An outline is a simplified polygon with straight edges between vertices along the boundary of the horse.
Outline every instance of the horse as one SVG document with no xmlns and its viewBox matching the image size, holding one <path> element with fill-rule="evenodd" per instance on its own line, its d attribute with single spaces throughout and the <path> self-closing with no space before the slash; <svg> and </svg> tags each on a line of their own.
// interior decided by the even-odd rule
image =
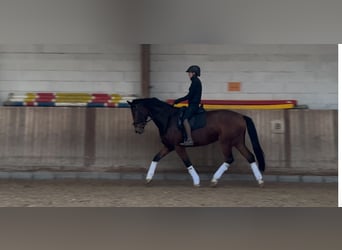
<svg viewBox="0 0 342 250">
<path fill-rule="evenodd" d="M 193 147 L 206 145 L 218 141 L 221 147 L 224 157 L 224 161 L 214 174 L 211 180 L 211 186 L 215 187 L 224 172 L 226 172 L 234 160 L 232 153 L 232 148 L 235 147 L 246 159 L 249 163 L 256 180 L 259 186 L 263 187 L 264 183 L 262 173 L 265 169 L 265 164 L 264 153 L 260 145 L 256 129 L 253 120 L 249 117 L 230 110 L 214 110 L 205 112 L 206 120 L 206 126 L 192 131 L 192 135 L 194 143 Z M 133 120 L 133 124 L 136 133 L 142 134 L 147 123 L 152 120 L 159 129 L 159 134 L 163 147 L 153 158 L 146 176 L 146 184 L 150 183 L 154 175 L 158 162 L 169 153 L 175 150 L 178 155 L 182 160 L 192 178 L 194 187 L 200 187 L 200 179 L 198 174 L 188 156 L 185 147 L 180 145 L 183 139 L 183 135 L 177 125 L 179 114 L 181 109 L 155 98 L 142 98 L 127 102 L 130 106 Z M 245 144 L 245 137 L 247 129 L 257 161 L 257 163 L 254 156 Z"/>
</svg>

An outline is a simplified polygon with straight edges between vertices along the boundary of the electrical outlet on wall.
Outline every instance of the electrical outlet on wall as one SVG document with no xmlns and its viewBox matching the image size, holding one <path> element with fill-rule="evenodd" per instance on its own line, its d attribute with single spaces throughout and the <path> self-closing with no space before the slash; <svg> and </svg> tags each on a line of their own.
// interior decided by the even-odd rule
<svg viewBox="0 0 342 250">
<path fill-rule="evenodd" d="M 282 120 L 272 120 L 271 123 L 271 129 L 272 133 L 284 133 L 285 131 L 284 121 Z"/>
</svg>

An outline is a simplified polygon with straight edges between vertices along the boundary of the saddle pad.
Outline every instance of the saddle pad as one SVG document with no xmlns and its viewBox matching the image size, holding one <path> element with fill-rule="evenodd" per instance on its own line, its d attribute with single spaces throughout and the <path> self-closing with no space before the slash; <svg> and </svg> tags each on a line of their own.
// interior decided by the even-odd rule
<svg viewBox="0 0 342 250">
<path fill-rule="evenodd" d="M 191 128 L 192 131 L 197 129 L 205 127 L 206 123 L 206 113 L 204 109 L 202 108 L 200 108 L 198 112 L 192 117 L 191 117 L 189 121 Z M 180 111 L 180 114 L 178 118 L 178 128 L 182 130 L 183 130 L 183 117 L 185 109 L 186 108 L 182 108 Z"/>
</svg>

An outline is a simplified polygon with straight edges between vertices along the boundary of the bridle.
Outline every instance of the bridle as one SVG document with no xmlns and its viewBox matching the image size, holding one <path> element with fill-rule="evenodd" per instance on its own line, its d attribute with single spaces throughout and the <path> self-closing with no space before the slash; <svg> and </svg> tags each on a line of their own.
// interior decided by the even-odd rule
<svg viewBox="0 0 342 250">
<path fill-rule="evenodd" d="M 152 119 L 151 117 L 147 116 L 147 119 L 145 121 L 133 122 L 133 126 L 135 127 L 139 126 L 137 127 L 145 127 L 147 123 L 151 121 Z M 142 112 L 138 110 L 138 113 L 140 113 Z"/>
<path fill-rule="evenodd" d="M 143 127 L 147 126 L 145 125 L 153 119 L 151 118 L 148 119 L 144 121 L 137 122 L 133 122 L 133 124 L 135 127 L 139 125 L 142 125 Z"/>
</svg>

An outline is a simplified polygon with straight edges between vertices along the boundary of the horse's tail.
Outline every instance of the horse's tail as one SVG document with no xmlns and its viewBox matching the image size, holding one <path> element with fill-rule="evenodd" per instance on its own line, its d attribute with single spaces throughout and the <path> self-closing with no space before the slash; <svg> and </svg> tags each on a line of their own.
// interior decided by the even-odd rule
<svg viewBox="0 0 342 250">
<path fill-rule="evenodd" d="M 260 145 L 256 129 L 253 121 L 250 117 L 246 116 L 243 116 L 246 122 L 247 126 L 248 133 L 250 137 L 251 142 L 253 147 L 254 152 L 256 156 L 258 163 L 259 170 L 263 172 L 265 169 L 265 164 L 264 153 Z"/>
</svg>

